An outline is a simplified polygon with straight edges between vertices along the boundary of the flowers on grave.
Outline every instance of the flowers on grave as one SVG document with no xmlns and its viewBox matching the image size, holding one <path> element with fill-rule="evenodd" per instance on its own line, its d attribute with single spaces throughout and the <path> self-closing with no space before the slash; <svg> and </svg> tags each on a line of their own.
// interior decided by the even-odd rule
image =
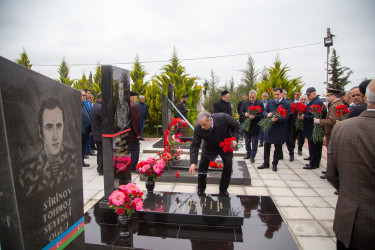
<svg viewBox="0 0 375 250">
<path fill-rule="evenodd" d="M 313 131 L 312 136 L 313 142 L 316 143 L 322 141 L 323 141 L 324 133 L 324 128 L 319 124 L 314 123 Z M 314 118 L 316 118 L 320 119 L 321 117 L 323 108 L 325 108 L 325 105 L 321 106 L 318 104 L 314 104 L 316 105 L 312 105 L 310 110 L 308 111 L 311 113 L 312 113 Z"/>
<path fill-rule="evenodd" d="M 139 174 L 142 175 L 147 178 L 157 179 L 157 178 L 161 177 L 162 173 L 164 173 L 165 161 L 162 159 L 157 160 L 154 158 L 151 157 L 141 162 L 137 165 L 136 170 L 139 171 Z"/>
<path fill-rule="evenodd" d="M 212 162 L 211 160 L 209 163 L 209 167 L 213 169 L 222 169 L 223 167 L 223 163 L 219 163 L 218 165 L 217 161 Z M 182 175 L 191 175 L 188 173 L 182 173 L 179 171 L 177 171 L 175 175 L 177 179 L 178 178 Z M 198 175 L 209 175 L 206 173 L 198 173 Z M 216 173 L 220 174 L 220 173 L 218 170 Z"/>
<path fill-rule="evenodd" d="M 221 163 L 218 164 L 217 161 L 211 162 L 210 160 L 209 167 L 214 168 L 223 168 L 223 164 Z"/>
<path fill-rule="evenodd" d="M 262 108 L 258 105 L 254 106 L 249 106 L 249 110 L 246 112 L 250 115 L 255 115 L 262 112 Z M 242 128 L 245 132 L 249 132 L 252 119 L 249 117 L 247 117 L 243 123 Z"/>
<path fill-rule="evenodd" d="M 296 124 L 296 130 L 301 131 L 302 131 L 304 126 L 303 125 L 303 121 L 302 119 L 298 119 L 298 118 L 299 117 L 303 115 L 305 112 L 307 107 L 308 106 L 300 102 L 296 105 L 295 106 L 295 113 L 297 113 L 298 117 L 297 118 L 296 121 L 295 126 Z"/>
<path fill-rule="evenodd" d="M 236 141 L 236 138 L 234 137 L 230 137 L 232 138 L 225 138 L 224 141 L 219 144 L 220 147 L 223 148 L 223 152 L 226 153 L 235 151 L 234 150 L 234 149 L 232 141 Z"/>
<path fill-rule="evenodd" d="M 177 130 L 175 129 L 182 128 L 186 128 L 188 125 L 186 121 L 180 118 L 172 118 L 172 122 L 169 125 L 168 130 L 175 132 Z"/>
<path fill-rule="evenodd" d="M 131 158 L 128 156 L 123 156 L 119 157 L 113 156 L 113 164 L 116 174 L 123 174 L 127 173 L 130 170 L 131 166 Z"/>
<path fill-rule="evenodd" d="M 179 160 L 181 155 L 184 152 L 181 148 L 180 144 L 185 144 L 181 142 L 181 138 L 182 134 L 180 133 L 175 134 L 170 137 L 169 138 L 170 134 L 169 130 L 167 130 L 163 133 L 165 134 L 164 143 L 164 150 L 159 152 L 158 154 L 159 158 L 164 160 L 167 164 L 168 163 L 175 160 Z"/>
<path fill-rule="evenodd" d="M 262 129 L 263 132 L 269 131 L 274 123 L 272 120 L 273 117 L 278 118 L 285 118 L 287 115 L 287 110 L 282 107 L 282 105 L 279 105 L 278 110 L 277 108 L 276 112 L 272 112 L 273 116 L 269 117 L 268 116 L 260 121 L 259 124 L 259 125 Z"/>
<path fill-rule="evenodd" d="M 115 190 L 109 197 L 109 207 L 113 208 L 118 215 L 127 214 L 125 215 L 130 216 L 137 211 L 141 210 L 143 207 L 143 193 L 141 189 L 137 185 L 133 183 L 129 183 L 126 185 L 120 185 L 119 188 L 121 190 Z"/>
<path fill-rule="evenodd" d="M 336 108 L 337 114 L 338 116 L 340 121 L 345 120 L 350 112 L 347 106 L 348 105 L 338 105 Z"/>
</svg>

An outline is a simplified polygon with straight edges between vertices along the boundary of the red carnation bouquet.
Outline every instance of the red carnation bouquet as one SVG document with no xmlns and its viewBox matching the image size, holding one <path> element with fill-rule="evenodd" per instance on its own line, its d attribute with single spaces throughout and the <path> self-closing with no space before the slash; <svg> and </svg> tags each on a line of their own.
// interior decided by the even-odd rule
<svg viewBox="0 0 375 250">
<path fill-rule="evenodd" d="M 315 124 L 314 122 L 314 125 L 312 137 L 314 143 L 316 143 L 322 141 L 324 136 L 324 131 L 323 127 L 319 124 Z M 314 118 L 316 118 L 320 119 L 322 114 L 322 111 L 325 106 L 321 106 L 318 104 L 314 104 L 316 105 L 312 105 L 310 110 L 308 111 L 311 113 L 312 113 Z"/>
<path fill-rule="evenodd" d="M 232 138 L 228 138 L 224 139 L 224 141 L 220 143 L 220 147 L 224 148 L 223 149 L 224 154 L 225 153 L 232 152 L 234 151 L 234 147 L 233 146 L 232 141 L 236 141 L 236 138 L 234 137 L 230 137 Z"/>
<path fill-rule="evenodd" d="M 296 130 L 302 131 L 304 126 L 303 125 L 303 121 L 302 119 L 298 119 L 298 117 L 303 115 L 305 112 L 307 107 L 308 106 L 300 102 L 296 105 L 295 106 L 295 113 L 299 114 L 298 115 L 297 119 L 296 120 Z"/>
<path fill-rule="evenodd" d="M 272 126 L 274 122 L 272 120 L 273 117 L 278 118 L 285 118 L 287 115 L 287 110 L 282 107 L 282 105 L 279 105 L 278 110 L 277 108 L 276 112 L 273 112 L 273 116 L 271 117 L 267 117 L 263 119 L 259 122 L 259 126 L 261 127 L 263 132 L 268 131 Z"/>
<path fill-rule="evenodd" d="M 186 128 L 188 125 L 186 121 L 180 118 L 172 118 L 172 122 L 169 125 L 169 126 L 168 130 L 175 132 L 177 128 L 184 128 L 182 127 Z"/>
<path fill-rule="evenodd" d="M 255 115 L 262 112 L 262 108 L 258 105 L 254 106 L 250 106 L 248 111 L 249 115 Z M 249 132 L 252 119 L 249 116 L 248 119 L 247 117 L 243 123 L 243 127 L 242 128 L 245 132 Z"/>
<path fill-rule="evenodd" d="M 350 112 L 347 106 L 348 105 L 338 105 L 336 108 L 337 114 L 338 116 L 340 121 L 345 120 Z"/>
</svg>

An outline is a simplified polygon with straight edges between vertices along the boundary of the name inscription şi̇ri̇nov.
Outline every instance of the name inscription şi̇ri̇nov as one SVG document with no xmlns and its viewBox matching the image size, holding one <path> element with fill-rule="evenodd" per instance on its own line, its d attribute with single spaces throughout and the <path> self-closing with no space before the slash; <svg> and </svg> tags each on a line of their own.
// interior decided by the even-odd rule
<svg viewBox="0 0 375 250">
<path fill-rule="evenodd" d="M 43 220 L 45 224 L 43 231 L 44 235 L 48 235 L 48 238 L 50 242 L 52 241 L 70 227 L 69 223 L 69 219 L 72 214 L 72 187 L 66 189 L 61 192 L 57 193 L 53 196 L 48 197 L 48 199 L 44 202 L 43 207 L 44 214 L 43 215 Z"/>
</svg>

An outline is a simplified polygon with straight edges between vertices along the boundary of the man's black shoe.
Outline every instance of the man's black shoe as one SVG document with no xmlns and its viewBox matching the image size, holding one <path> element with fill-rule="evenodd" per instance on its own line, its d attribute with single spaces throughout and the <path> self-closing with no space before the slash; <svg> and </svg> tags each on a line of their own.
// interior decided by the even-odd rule
<svg viewBox="0 0 375 250">
<path fill-rule="evenodd" d="M 326 174 L 326 171 L 322 171 L 322 174 Z"/>
<path fill-rule="evenodd" d="M 321 179 L 327 179 L 327 176 L 325 175 L 320 176 Z"/>
<path fill-rule="evenodd" d="M 289 161 L 292 162 L 294 161 L 294 156 L 293 155 L 291 156 L 290 157 Z"/>
<path fill-rule="evenodd" d="M 247 156 L 242 159 L 250 159 L 250 156 Z"/>
<path fill-rule="evenodd" d="M 312 158 L 308 157 L 306 158 L 303 159 L 305 160 L 310 160 Z"/>
<path fill-rule="evenodd" d="M 260 166 L 256 168 L 260 169 L 269 168 L 269 164 L 267 164 L 264 163 Z"/>
<path fill-rule="evenodd" d="M 103 176 L 103 172 L 99 172 L 99 174 L 98 172 L 99 176 Z"/>
<path fill-rule="evenodd" d="M 306 166 L 302 168 L 305 169 L 316 169 L 317 167 L 318 166 L 313 166 L 309 164 L 306 164 Z"/>
<path fill-rule="evenodd" d="M 279 160 L 283 160 L 283 154 L 279 159 Z"/>
<path fill-rule="evenodd" d="M 199 191 L 197 192 L 198 196 L 206 196 L 206 195 L 205 191 Z"/>
<path fill-rule="evenodd" d="M 138 139 L 144 141 L 146 139 L 143 138 Z"/>
<path fill-rule="evenodd" d="M 339 195 L 339 192 L 337 191 L 334 192 L 335 195 Z"/>
<path fill-rule="evenodd" d="M 90 156 L 86 155 L 85 154 L 84 159 L 89 159 L 89 157 Z"/>
<path fill-rule="evenodd" d="M 92 151 L 91 150 L 88 154 L 88 155 L 93 156 L 95 156 L 97 154 Z"/>
<path fill-rule="evenodd" d="M 277 170 L 277 165 L 273 165 L 272 169 L 275 173 Z"/>
<path fill-rule="evenodd" d="M 298 150 L 298 155 L 302 156 L 302 150 Z"/>
<path fill-rule="evenodd" d="M 89 167 L 91 165 L 87 163 L 83 163 L 82 166 L 83 167 Z"/>
<path fill-rule="evenodd" d="M 222 197 L 228 197 L 229 195 L 229 194 L 225 189 L 224 191 L 220 191 L 219 196 Z"/>
<path fill-rule="evenodd" d="M 259 147 L 263 147 L 263 143 L 261 143 L 260 142 Z"/>
<path fill-rule="evenodd" d="M 251 163 L 254 163 L 255 161 L 254 157 L 253 159 L 252 157 L 250 160 Z"/>
</svg>

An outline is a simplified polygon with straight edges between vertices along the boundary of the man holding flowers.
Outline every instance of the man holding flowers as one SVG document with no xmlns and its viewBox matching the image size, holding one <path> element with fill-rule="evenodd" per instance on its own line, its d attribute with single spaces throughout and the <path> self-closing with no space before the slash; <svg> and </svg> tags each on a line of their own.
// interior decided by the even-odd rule
<svg viewBox="0 0 375 250">
<path fill-rule="evenodd" d="M 264 148 L 264 161 L 262 165 L 257 168 L 260 169 L 269 168 L 270 150 L 272 144 L 274 144 L 275 148 L 273 160 L 272 165 L 272 170 L 277 172 L 277 166 L 282 152 L 282 144 L 288 139 L 286 132 L 287 120 L 291 113 L 291 107 L 289 102 L 282 97 L 283 88 L 279 87 L 274 87 L 273 91 L 275 99 L 268 101 L 265 111 L 267 115 L 266 121 L 270 120 L 272 123 L 271 127 L 269 127 L 264 131 L 265 133 L 264 137 L 265 141 Z"/>
<path fill-rule="evenodd" d="M 220 185 L 220 196 L 228 196 L 227 188 L 228 188 L 230 181 L 232 169 L 232 164 L 233 152 L 232 148 L 236 146 L 239 134 L 239 125 L 238 121 L 228 114 L 222 113 L 216 113 L 211 115 L 209 112 L 203 111 L 197 115 L 197 124 L 195 125 L 193 138 L 190 147 L 190 161 L 191 165 L 189 171 L 190 174 L 195 174 L 199 150 L 202 140 L 204 140 L 202 149 L 202 153 L 198 173 L 198 195 L 205 195 L 206 182 L 207 178 L 207 172 L 210 162 L 214 162 L 219 154 L 222 159 L 224 167 L 223 167 Z M 232 146 L 228 151 L 228 148 L 224 142 L 228 142 L 228 139 L 230 139 Z"/>
<path fill-rule="evenodd" d="M 257 152 L 259 135 L 260 128 L 258 124 L 263 117 L 263 110 L 264 108 L 263 103 L 257 100 L 257 92 L 252 89 L 249 93 L 249 100 L 246 100 L 243 104 L 240 111 L 240 115 L 246 117 L 248 120 L 243 123 L 243 130 L 246 123 L 250 123 L 250 126 L 247 126 L 245 133 L 245 141 L 247 156 L 243 159 L 250 159 L 251 163 L 255 163 L 255 156 Z"/>
<path fill-rule="evenodd" d="M 322 146 L 323 140 L 315 140 L 314 133 L 314 120 L 313 107 L 318 107 L 322 110 L 320 115 L 324 120 L 326 117 L 327 111 L 325 107 L 323 102 L 316 93 L 316 89 L 313 87 L 311 87 L 306 90 L 305 96 L 306 95 L 310 101 L 307 107 L 304 115 L 298 117 L 297 119 L 302 119 L 304 128 L 302 132 L 303 136 L 308 138 L 308 142 L 310 159 L 310 163 L 303 167 L 305 169 L 313 169 L 318 168 L 321 160 L 322 150 Z"/>
</svg>

